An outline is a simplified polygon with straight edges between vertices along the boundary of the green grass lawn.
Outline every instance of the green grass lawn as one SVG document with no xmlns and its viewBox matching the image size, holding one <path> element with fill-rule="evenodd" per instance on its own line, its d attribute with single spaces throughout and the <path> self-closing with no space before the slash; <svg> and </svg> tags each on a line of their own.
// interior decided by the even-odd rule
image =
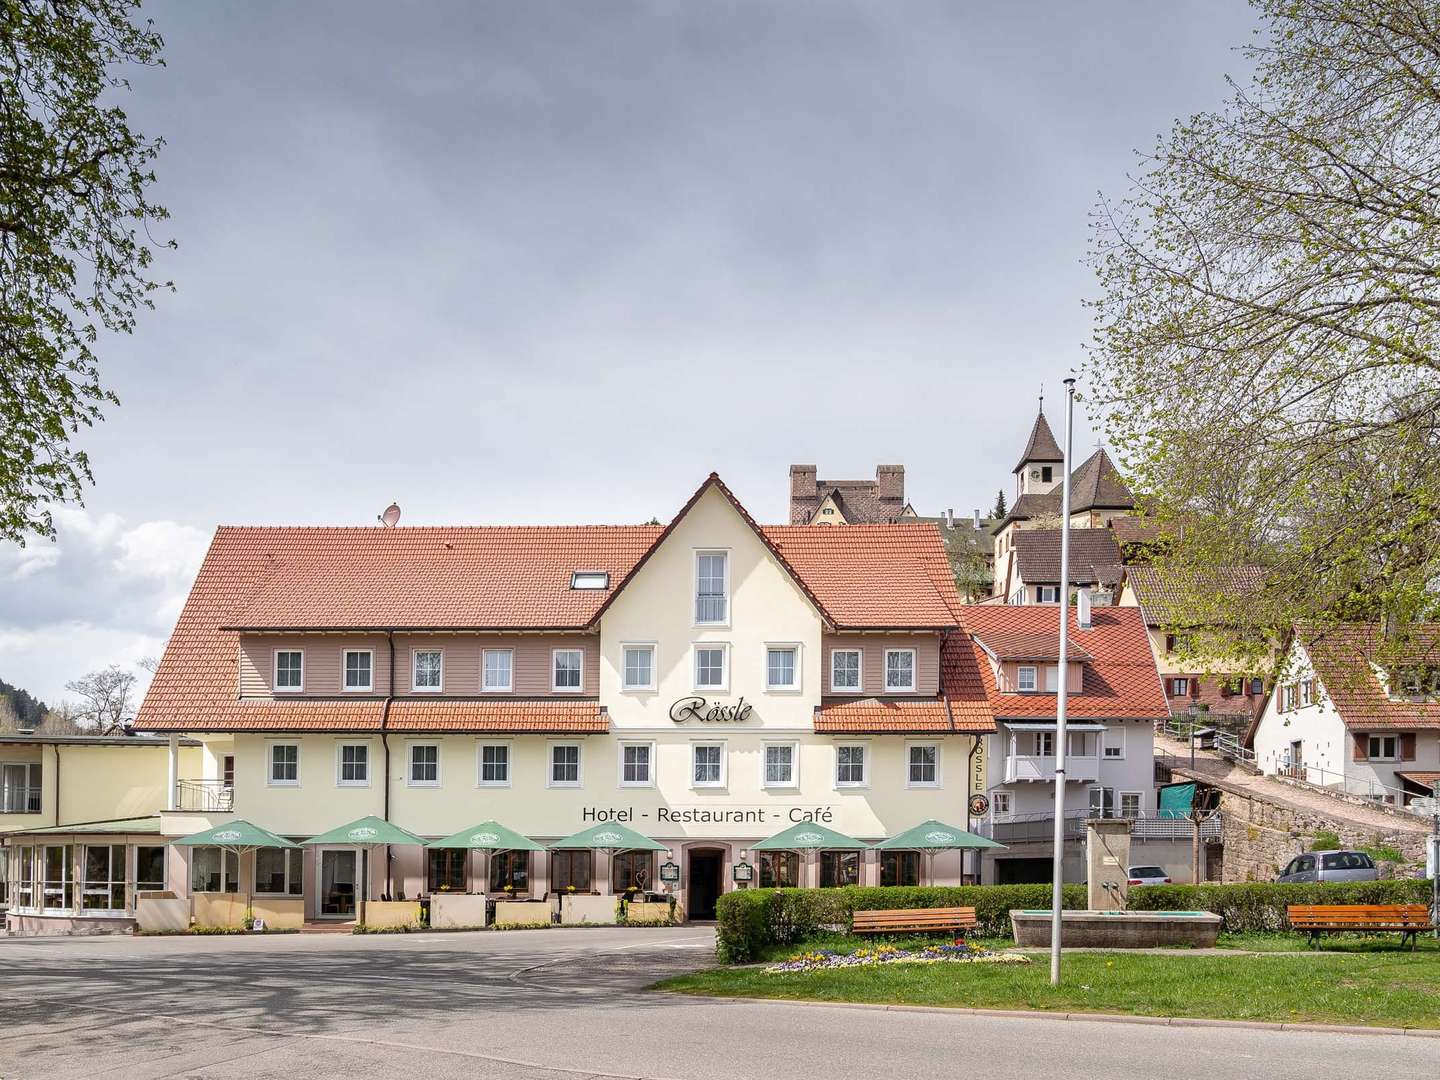
<svg viewBox="0 0 1440 1080">
<path fill-rule="evenodd" d="M 656 989 L 680 993 L 955 1007 L 1082 1011 L 1281 1022 L 1312 1022 L 1400 1027 L 1440 1028 L 1440 950 L 1432 939 L 1417 954 L 1395 948 L 1395 938 L 1353 942 L 1334 939 L 1344 950 L 1297 955 L 1248 955 L 1238 950 L 1255 948 L 1258 938 L 1227 941 L 1237 949 L 1235 955 L 1160 955 L 1140 953 L 1077 953 L 1066 955 L 1060 988 L 1049 986 L 1048 957 L 1038 954 L 1030 965 L 900 965 L 773 975 L 756 966 L 710 970 L 667 980 Z M 771 961 L 816 947 L 847 951 L 856 940 L 838 937 L 778 951 Z M 1303 938 L 1265 937 L 1271 953 L 1304 948 Z"/>
</svg>

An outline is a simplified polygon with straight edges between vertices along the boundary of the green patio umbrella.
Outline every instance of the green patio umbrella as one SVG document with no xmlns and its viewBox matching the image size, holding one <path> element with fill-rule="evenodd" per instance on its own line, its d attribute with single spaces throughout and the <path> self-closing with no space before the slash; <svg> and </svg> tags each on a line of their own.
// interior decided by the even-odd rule
<svg viewBox="0 0 1440 1080">
<path fill-rule="evenodd" d="M 262 848 L 297 849 L 299 845 L 241 818 L 167 842 L 173 846 L 194 847 L 215 847 L 235 853 L 238 861 L 241 856 Z M 247 891 L 247 912 L 253 900 L 253 889 Z"/>
<path fill-rule="evenodd" d="M 353 845 L 372 850 L 376 847 L 397 844 L 415 844 L 423 847 L 427 843 L 423 838 L 379 817 L 370 815 L 345 824 L 309 839 L 305 843 L 310 846 L 333 845 Z M 387 892 L 393 891 L 389 863 L 387 859 L 386 870 L 386 884 Z M 369 877 L 367 872 L 364 885 L 367 901 Z"/>
<path fill-rule="evenodd" d="M 878 850 L 918 850 L 925 856 L 927 864 L 927 882 L 933 886 L 933 860 L 936 853 L 942 850 L 1000 848 L 1005 846 L 990 839 L 944 823 L 934 819 L 930 819 L 899 834 L 875 845 Z"/>
<path fill-rule="evenodd" d="M 449 836 L 429 843 L 426 847 L 436 849 L 485 850 L 485 887 L 488 892 L 490 861 L 495 851 L 523 851 L 530 852 L 544 850 L 543 846 L 515 832 L 495 821 L 490 820 L 460 831 Z"/>
<path fill-rule="evenodd" d="M 642 851 L 669 851 L 666 846 L 623 825 L 611 821 L 584 829 L 549 845 L 552 850 L 579 850 L 584 849 L 605 851 L 611 857 L 618 852 L 637 850 Z"/>
<path fill-rule="evenodd" d="M 864 850 L 870 845 L 815 822 L 801 822 L 754 844 L 752 850 L 766 851 L 777 850 L 805 852 L 806 863 L 812 861 L 812 852 L 823 850 Z"/>
</svg>

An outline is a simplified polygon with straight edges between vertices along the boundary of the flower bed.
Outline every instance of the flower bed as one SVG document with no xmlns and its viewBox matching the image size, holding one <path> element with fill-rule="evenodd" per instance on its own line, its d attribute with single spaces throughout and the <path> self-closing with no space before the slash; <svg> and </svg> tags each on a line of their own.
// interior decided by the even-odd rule
<svg viewBox="0 0 1440 1080">
<path fill-rule="evenodd" d="M 825 950 L 808 951 L 789 960 L 767 966 L 764 970 L 770 973 L 790 973 L 897 964 L 972 963 L 999 964 L 1027 964 L 1031 961 L 1021 953 L 1000 952 L 967 945 L 945 944 L 909 949 L 886 945 L 864 948 L 851 953 L 841 953 Z"/>
</svg>

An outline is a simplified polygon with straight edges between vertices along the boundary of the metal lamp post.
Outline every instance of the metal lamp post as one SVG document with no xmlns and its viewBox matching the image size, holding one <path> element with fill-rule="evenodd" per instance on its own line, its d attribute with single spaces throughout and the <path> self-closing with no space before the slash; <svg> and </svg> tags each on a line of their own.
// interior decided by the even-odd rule
<svg viewBox="0 0 1440 1080">
<path fill-rule="evenodd" d="M 1068 644 L 1071 465 L 1075 377 L 1064 379 L 1066 390 L 1066 409 L 1064 455 L 1062 481 L 1059 632 L 1056 727 L 1055 803 L 1050 980 L 1052 985 L 1058 985 L 1060 980 L 1063 895 L 1064 814 L 1067 737 Z"/>
</svg>

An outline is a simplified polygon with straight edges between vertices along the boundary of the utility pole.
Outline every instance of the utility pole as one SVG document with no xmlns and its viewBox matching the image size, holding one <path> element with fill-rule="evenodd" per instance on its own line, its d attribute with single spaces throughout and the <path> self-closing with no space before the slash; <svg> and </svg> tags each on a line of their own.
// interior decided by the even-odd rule
<svg viewBox="0 0 1440 1080">
<path fill-rule="evenodd" d="M 1432 828 L 1430 868 L 1432 884 L 1431 922 L 1436 925 L 1435 937 L 1440 938 L 1440 780 L 1432 786 Z"/>
<path fill-rule="evenodd" d="M 1071 466 L 1075 377 L 1064 379 L 1066 390 L 1066 417 L 1062 488 L 1058 663 L 1057 684 L 1054 848 L 1052 870 L 1051 985 L 1059 985 L 1061 960 L 1065 821 L 1064 816 L 1067 728 L 1069 576 L 1071 480 Z"/>
</svg>

